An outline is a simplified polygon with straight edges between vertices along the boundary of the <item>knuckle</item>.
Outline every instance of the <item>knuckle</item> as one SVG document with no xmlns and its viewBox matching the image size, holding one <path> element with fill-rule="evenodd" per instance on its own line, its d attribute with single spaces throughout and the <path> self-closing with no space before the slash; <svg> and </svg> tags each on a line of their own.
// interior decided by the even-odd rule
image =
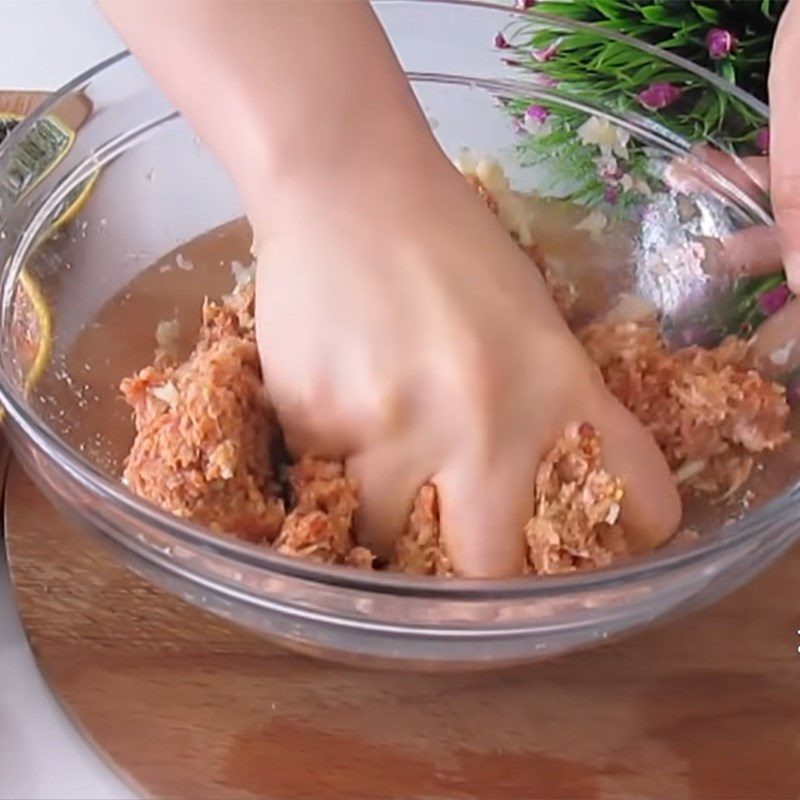
<svg viewBox="0 0 800 800">
<path fill-rule="evenodd" d="M 406 418 L 406 411 L 407 405 L 403 398 L 402 392 L 395 386 L 378 387 L 371 391 L 362 408 L 364 418 L 369 421 L 369 427 L 378 432 L 385 435 L 397 432 L 402 426 Z"/>
</svg>

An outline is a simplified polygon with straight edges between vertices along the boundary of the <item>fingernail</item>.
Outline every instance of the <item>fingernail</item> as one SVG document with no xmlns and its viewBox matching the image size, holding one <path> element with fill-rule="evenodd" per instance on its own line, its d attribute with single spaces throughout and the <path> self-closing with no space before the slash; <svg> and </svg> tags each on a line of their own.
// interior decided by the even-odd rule
<svg viewBox="0 0 800 800">
<path fill-rule="evenodd" d="M 793 293 L 797 293 L 797 288 L 800 287 L 800 252 L 795 250 L 788 253 L 784 256 L 784 270 L 786 274 L 789 287 Z"/>
</svg>

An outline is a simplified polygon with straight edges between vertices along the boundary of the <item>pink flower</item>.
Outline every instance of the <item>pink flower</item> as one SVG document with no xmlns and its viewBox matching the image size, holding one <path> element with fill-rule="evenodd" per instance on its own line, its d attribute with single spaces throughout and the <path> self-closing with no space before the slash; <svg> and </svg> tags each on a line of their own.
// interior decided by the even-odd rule
<svg viewBox="0 0 800 800">
<path fill-rule="evenodd" d="M 730 31 L 720 28 L 712 28 L 706 33 L 705 42 L 710 58 L 717 60 L 725 58 L 735 49 L 738 44 L 737 40 Z"/>
<path fill-rule="evenodd" d="M 785 305 L 790 296 L 790 290 L 786 284 L 782 284 L 763 293 L 758 299 L 758 307 L 762 314 L 769 316 L 775 313 Z"/>
<path fill-rule="evenodd" d="M 602 155 L 595 160 L 597 174 L 603 181 L 615 181 L 621 179 L 625 173 L 625 167 L 612 155 Z"/>
<path fill-rule="evenodd" d="M 681 89 L 669 83 L 653 83 L 644 90 L 637 94 L 637 98 L 644 107 L 650 110 L 657 110 L 662 109 L 674 102 L 681 96 Z"/>
<path fill-rule="evenodd" d="M 531 55 L 536 61 L 541 63 L 549 61 L 554 58 L 558 51 L 558 42 L 554 42 L 547 46 L 547 47 L 531 51 Z"/>
<path fill-rule="evenodd" d="M 519 10 L 524 11 L 528 10 L 536 4 L 536 0 L 515 0 L 515 8 Z"/>
<path fill-rule="evenodd" d="M 760 152 L 765 155 L 769 153 L 770 137 L 770 132 L 769 127 L 764 127 L 757 132 L 755 138 L 755 145 Z"/>
<path fill-rule="evenodd" d="M 546 88 L 553 88 L 558 86 L 558 81 L 551 76 L 546 74 L 537 72 L 531 76 L 531 80 L 537 85 Z"/>
<path fill-rule="evenodd" d="M 493 42 L 495 47 L 499 49 L 506 49 L 510 47 L 509 43 L 506 39 L 502 32 L 498 32 L 495 36 Z"/>
<path fill-rule="evenodd" d="M 550 115 L 550 113 L 544 106 L 535 104 L 529 106 L 524 113 L 524 125 L 529 130 L 535 130 L 545 123 Z"/>
</svg>

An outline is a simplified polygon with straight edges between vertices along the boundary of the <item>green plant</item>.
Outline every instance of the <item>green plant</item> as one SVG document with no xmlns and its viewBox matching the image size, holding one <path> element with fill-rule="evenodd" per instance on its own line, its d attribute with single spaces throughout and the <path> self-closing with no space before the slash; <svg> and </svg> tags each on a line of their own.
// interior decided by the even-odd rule
<svg viewBox="0 0 800 800">
<path fill-rule="evenodd" d="M 756 153 L 763 145 L 758 139 L 763 127 L 760 116 L 736 96 L 722 91 L 709 91 L 706 83 L 690 72 L 619 40 L 608 39 L 605 32 L 624 34 L 673 53 L 716 72 L 720 77 L 765 101 L 769 55 L 776 21 L 787 0 L 722 0 L 699 2 L 688 0 L 542 0 L 534 5 L 537 12 L 592 24 L 594 30 L 560 30 L 557 24 L 544 27 L 535 20 L 518 22 L 498 37 L 497 44 L 510 50 L 507 60 L 522 70 L 534 72 L 545 85 L 565 87 L 570 95 L 584 97 L 621 112 L 647 108 L 650 114 L 668 119 L 671 127 L 691 141 L 712 141 L 741 153 Z M 596 200 L 605 188 L 594 173 L 590 152 L 573 134 L 581 122 L 579 113 L 561 106 L 552 114 L 546 135 L 529 135 L 520 141 L 520 154 L 526 163 L 557 159 L 562 174 L 583 181 L 571 195 L 578 201 Z M 527 102 L 524 98 L 509 98 L 507 109 L 524 125 Z M 637 170 L 636 154 L 633 146 L 630 168 Z"/>
<path fill-rule="evenodd" d="M 730 83 L 766 102 L 769 60 L 776 24 L 788 0 L 541 0 L 529 2 L 517 4 L 541 13 L 590 24 L 590 29 L 577 30 L 543 24 L 534 17 L 519 20 L 497 35 L 495 44 L 508 64 L 534 76 L 539 84 L 623 114 L 645 110 L 692 142 L 710 142 L 743 156 L 766 152 L 769 138 L 761 116 L 734 94 L 708 89 L 708 84 L 690 71 L 622 41 L 608 38 L 606 32 L 623 34 L 707 68 Z M 548 164 L 548 172 L 559 179 L 550 192 L 588 206 L 603 203 L 608 211 L 629 213 L 630 205 L 640 203 L 657 178 L 647 172 L 648 159 L 635 141 L 625 142 L 611 153 L 607 144 L 600 159 L 596 143 L 580 136 L 587 114 L 560 103 L 540 101 L 534 107 L 526 96 L 502 98 L 505 108 L 522 130 L 517 151 L 522 164 Z M 712 339 L 728 333 L 748 334 L 771 313 L 770 298 L 786 291 L 783 274 L 737 281 L 726 301 L 696 324 Z"/>
</svg>

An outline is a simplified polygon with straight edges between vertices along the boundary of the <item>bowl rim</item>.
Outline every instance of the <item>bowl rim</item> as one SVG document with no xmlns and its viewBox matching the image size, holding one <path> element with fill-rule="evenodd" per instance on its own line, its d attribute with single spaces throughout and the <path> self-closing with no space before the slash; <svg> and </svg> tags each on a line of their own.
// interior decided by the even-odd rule
<svg viewBox="0 0 800 800">
<path fill-rule="evenodd" d="M 206 528 L 178 518 L 135 496 L 120 482 L 109 477 L 64 442 L 32 412 L 0 368 L 0 403 L 20 430 L 58 468 L 104 503 L 108 503 L 136 522 L 148 526 L 184 545 L 223 557 L 240 566 L 256 567 L 266 572 L 363 593 L 447 600 L 474 601 L 565 597 L 593 590 L 601 590 L 668 573 L 702 562 L 731 549 L 771 527 L 778 518 L 792 523 L 785 516 L 800 500 L 800 484 L 796 484 L 741 519 L 727 523 L 712 534 L 670 552 L 662 551 L 632 558 L 621 565 L 590 572 L 557 576 L 517 576 L 494 580 L 455 578 L 445 580 L 424 576 L 382 572 L 377 573 L 321 564 L 280 554 L 270 549 L 212 533 Z M 598 31 L 593 25 L 531 10 L 525 11 L 481 0 L 374 0 L 380 6 L 420 4 L 500 12 L 512 21 L 533 20 L 570 29 Z M 671 53 L 614 31 L 602 30 L 602 35 L 648 52 L 693 74 L 728 94 L 734 94 L 754 111 L 767 118 L 769 110 L 765 104 L 711 72 Z M 92 81 L 115 65 L 135 58 L 125 49 L 80 74 L 49 97 L 7 137 L 2 149 L 13 147 L 33 124 L 72 92 Z M 9 275 L 13 257 L 6 260 L 0 273 L 4 313 L 8 313 L 17 275 Z"/>
</svg>

